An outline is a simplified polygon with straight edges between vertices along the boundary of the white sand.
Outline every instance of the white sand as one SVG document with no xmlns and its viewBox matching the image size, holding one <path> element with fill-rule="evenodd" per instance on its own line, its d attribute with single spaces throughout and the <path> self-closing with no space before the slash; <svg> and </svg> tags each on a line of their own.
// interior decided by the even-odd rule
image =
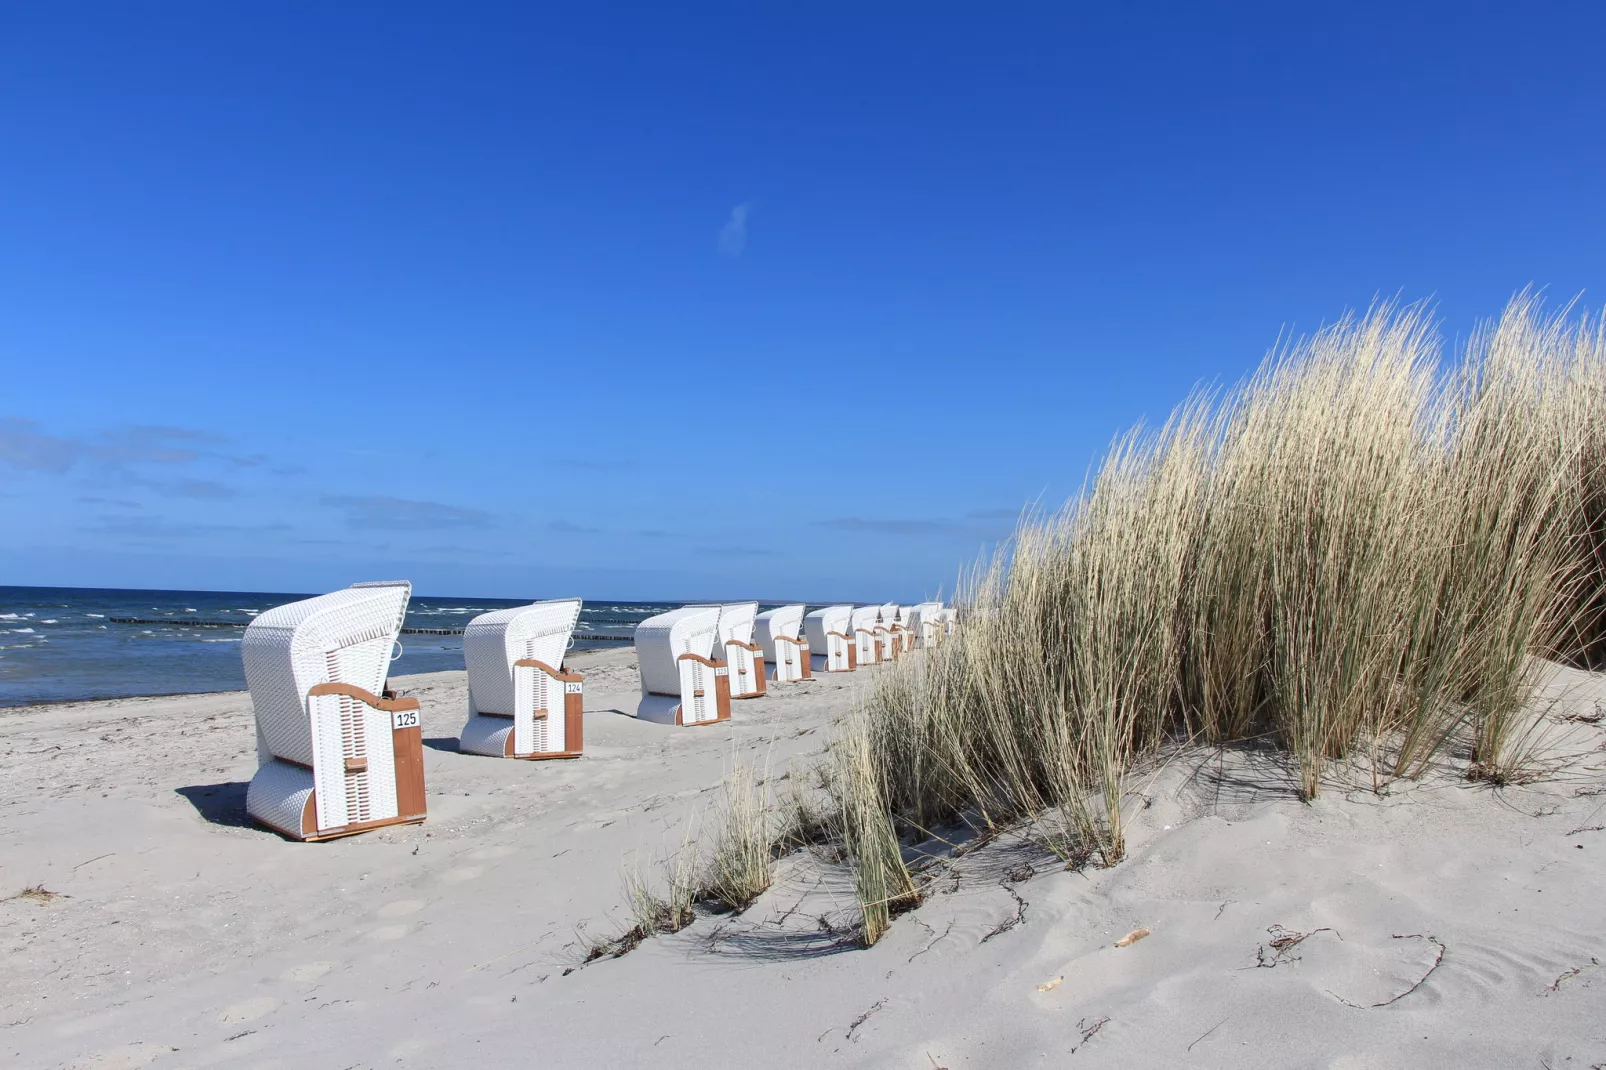
<svg viewBox="0 0 1606 1070">
<path fill-rule="evenodd" d="M 823 747 L 826 726 L 870 672 L 775 688 L 766 699 L 738 703 L 729 728 L 675 729 L 632 721 L 636 678 L 628 650 L 574 657 L 587 679 L 587 757 L 575 762 L 522 763 L 461 755 L 449 749 L 466 708 L 461 672 L 396 680 L 423 701 L 430 821 L 324 844 L 294 844 L 243 823 L 243 788 L 255 767 L 249 701 L 242 693 L 0 710 L 0 896 L 40 883 L 62 898 L 0 901 L 0 1065 L 26 1067 L 859 1066 L 925 1068 L 1043 1066 L 1588 1067 L 1606 1062 L 1606 910 L 1606 831 L 1573 831 L 1606 823 L 1599 727 L 1571 726 L 1588 756 L 1563 777 L 1500 792 L 1443 775 L 1384 795 L 1334 790 L 1310 807 L 1293 799 L 1286 770 L 1272 756 L 1192 754 L 1135 783 L 1128 860 L 1113 869 L 1066 872 L 1031 848 L 1005 841 L 962 858 L 875 949 L 853 950 L 829 929 L 854 917 L 843 873 L 802 853 L 782 862 L 780 883 L 742 917 L 703 918 L 686 931 L 563 976 L 582 954 L 576 924 L 608 936 L 624 926 L 620 870 L 630 858 L 676 847 L 687 813 L 712 805 L 732 749 L 784 766 Z M 1572 713 L 1592 712 L 1598 682 L 1564 673 Z M 1272 966 L 1271 927 L 1314 933 Z M 1123 949 L 1114 941 L 1141 925 L 1153 934 Z"/>
</svg>

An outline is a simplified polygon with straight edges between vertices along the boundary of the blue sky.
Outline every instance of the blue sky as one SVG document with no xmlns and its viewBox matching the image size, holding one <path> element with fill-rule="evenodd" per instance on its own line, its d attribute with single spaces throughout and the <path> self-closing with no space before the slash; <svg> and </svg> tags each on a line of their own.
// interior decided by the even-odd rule
<svg viewBox="0 0 1606 1070">
<path fill-rule="evenodd" d="M 1600 7 L 1180 5 L 1035 14 L 906 6 L 876 17 L 846 5 L 781 16 L 738 7 L 540 12 L 528 5 L 78 4 L 13 8 L 0 54 L 0 583 L 310 590 L 378 576 L 407 576 L 423 594 L 909 599 L 942 592 L 1028 501 L 1066 499 L 1113 436 L 1136 421 L 1161 419 L 1196 383 L 1239 379 L 1286 330 L 1309 330 L 1381 295 L 1434 300 L 1452 341 L 1528 284 L 1597 302 L 1606 245 Z"/>
</svg>

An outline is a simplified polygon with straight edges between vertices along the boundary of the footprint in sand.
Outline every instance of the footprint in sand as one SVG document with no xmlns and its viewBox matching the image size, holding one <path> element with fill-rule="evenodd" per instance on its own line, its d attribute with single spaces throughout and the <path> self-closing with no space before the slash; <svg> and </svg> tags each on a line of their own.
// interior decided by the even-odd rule
<svg viewBox="0 0 1606 1070">
<path fill-rule="evenodd" d="M 298 983 L 310 982 L 323 976 L 335 968 L 336 963 L 331 961 L 322 961 L 296 966 L 287 971 L 281 976 L 282 980 Z"/>
<path fill-rule="evenodd" d="M 379 917 L 385 918 L 402 917 L 418 912 L 426 905 L 424 900 L 403 900 L 384 905 L 376 912 Z"/>
<path fill-rule="evenodd" d="M 281 1001 L 275 998 L 264 996 L 238 1002 L 227 1007 L 218 1016 L 219 1024 L 234 1024 L 257 1020 L 273 1012 L 281 1006 Z"/>
<path fill-rule="evenodd" d="M 442 876 L 442 880 L 449 883 L 459 883 L 475 879 L 482 875 L 484 868 L 476 866 L 466 866 L 447 871 Z"/>
<path fill-rule="evenodd" d="M 88 1054 L 81 1059 L 70 1064 L 76 1070 L 136 1070 L 149 1064 L 163 1054 L 178 1050 L 165 1045 L 140 1043 Z"/>
<path fill-rule="evenodd" d="M 391 941 L 403 939 L 411 932 L 411 926 L 404 924 L 383 926 L 373 930 L 369 934 L 370 938 L 377 941 Z"/>
</svg>

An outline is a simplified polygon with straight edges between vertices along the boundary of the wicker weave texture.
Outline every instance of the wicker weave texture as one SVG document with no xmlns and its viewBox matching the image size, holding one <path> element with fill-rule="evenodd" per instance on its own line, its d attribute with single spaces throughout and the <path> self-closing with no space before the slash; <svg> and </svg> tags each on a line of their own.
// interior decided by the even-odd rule
<svg viewBox="0 0 1606 1070">
<path fill-rule="evenodd" d="M 410 596 L 410 585 L 404 581 L 366 584 L 265 610 L 248 626 L 240 648 L 258 727 L 259 744 L 267 749 L 258 758 L 279 757 L 312 766 L 316 744 L 305 696 L 315 684 L 330 682 L 348 683 L 377 694 L 382 690 L 395 642 Z"/>
<path fill-rule="evenodd" d="M 690 653 L 707 658 L 719 658 L 714 649 L 721 612 L 719 606 L 687 606 L 648 618 L 637 626 L 634 636 L 642 694 L 681 696 L 683 685 L 681 663 L 677 660 L 681 654 Z"/>
<path fill-rule="evenodd" d="M 777 662 L 776 636 L 783 636 L 793 639 L 799 639 L 803 620 L 804 606 L 800 604 L 779 607 L 759 614 L 755 619 L 753 633 L 755 637 L 753 641 L 762 647 L 765 660 L 771 663 Z"/>
<path fill-rule="evenodd" d="M 525 606 L 483 614 L 470 621 L 464 632 L 464 653 L 468 676 L 471 710 L 512 715 L 515 711 L 514 661 L 524 659 L 539 660 L 555 668 L 560 668 L 583 603 L 579 598 L 541 601 Z"/>
</svg>

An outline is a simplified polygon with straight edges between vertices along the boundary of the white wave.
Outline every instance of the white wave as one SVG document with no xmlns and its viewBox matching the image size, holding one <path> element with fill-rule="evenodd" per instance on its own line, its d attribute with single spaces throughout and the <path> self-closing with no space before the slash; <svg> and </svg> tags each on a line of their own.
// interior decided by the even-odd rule
<svg viewBox="0 0 1606 1070">
<path fill-rule="evenodd" d="M 19 620 L 23 618 L 20 615 L 15 613 L 0 613 L 0 620 Z"/>
<path fill-rule="evenodd" d="M 207 643 L 237 643 L 241 642 L 241 638 L 205 638 L 200 641 Z"/>
<path fill-rule="evenodd" d="M 34 628 L 14 628 L 9 630 L 17 634 L 34 634 Z"/>
<path fill-rule="evenodd" d="M 91 618 L 100 619 L 104 619 L 105 615 L 101 614 L 91 613 L 86 613 L 85 616 Z"/>
<path fill-rule="evenodd" d="M 195 608 L 186 608 L 183 612 L 191 613 L 195 613 L 200 612 Z"/>
<path fill-rule="evenodd" d="M 56 619 L 52 618 L 43 620 L 39 623 L 46 624 L 56 624 L 60 622 Z"/>
</svg>

